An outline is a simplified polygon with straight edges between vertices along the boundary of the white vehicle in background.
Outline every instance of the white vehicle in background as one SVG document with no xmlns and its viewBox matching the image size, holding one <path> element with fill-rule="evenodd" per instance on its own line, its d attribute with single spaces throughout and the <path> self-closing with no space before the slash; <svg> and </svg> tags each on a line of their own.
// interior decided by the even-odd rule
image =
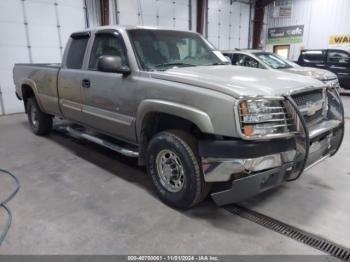
<svg viewBox="0 0 350 262">
<path fill-rule="evenodd" d="M 236 65 L 241 66 L 257 68 L 272 70 L 280 70 L 286 72 L 305 76 L 309 76 L 319 80 L 326 84 L 330 86 L 339 88 L 339 81 L 337 75 L 327 70 L 309 67 L 303 67 L 295 63 L 273 53 L 266 51 L 262 50 L 250 49 L 237 49 L 235 50 L 226 50 L 222 52 L 225 56 L 230 58 L 232 65 Z"/>
</svg>

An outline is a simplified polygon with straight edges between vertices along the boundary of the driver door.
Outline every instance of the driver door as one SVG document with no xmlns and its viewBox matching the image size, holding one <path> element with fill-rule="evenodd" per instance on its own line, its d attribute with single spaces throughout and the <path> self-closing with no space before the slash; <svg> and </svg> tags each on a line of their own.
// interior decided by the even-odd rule
<svg viewBox="0 0 350 262">
<path fill-rule="evenodd" d="M 137 83 L 130 74 L 126 76 L 120 73 L 110 72 L 104 72 L 98 71 L 98 58 L 104 55 L 115 56 L 121 57 L 123 66 L 128 66 L 128 62 L 126 50 L 122 37 L 116 30 L 103 30 L 95 34 L 88 65 L 83 81 L 82 95 L 83 103 L 82 113 L 84 123 L 102 132 L 127 141 L 133 142 L 136 140 L 135 131 L 135 114 L 134 116 L 136 102 L 135 97 L 135 90 Z"/>
</svg>

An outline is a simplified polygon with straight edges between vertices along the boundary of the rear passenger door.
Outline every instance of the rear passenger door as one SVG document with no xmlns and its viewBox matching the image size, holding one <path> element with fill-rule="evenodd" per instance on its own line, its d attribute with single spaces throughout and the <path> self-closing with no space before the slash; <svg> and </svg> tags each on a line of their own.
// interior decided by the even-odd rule
<svg viewBox="0 0 350 262">
<path fill-rule="evenodd" d="M 341 50 L 329 50 L 327 53 L 327 69 L 333 72 L 338 76 L 341 83 L 341 86 L 346 86 L 346 87 L 350 86 L 350 58 L 348 53 Z"/>
<path fill-rule="evenodd" d="M 79 122 L 82 122 L 81 115 L 82 107 L 81 86 L 84 75 L 83 66 L 84 57 L 86 52 L 87 46 L 90 36 L 89 32 L 82 33 L 72 34 L 68 44 L 67 49 L 64 55 L 62 67 L 59 73 L 58 80 L 58 88 L 59 102 L 61 110 L 65 118 Z"/>
</svg>

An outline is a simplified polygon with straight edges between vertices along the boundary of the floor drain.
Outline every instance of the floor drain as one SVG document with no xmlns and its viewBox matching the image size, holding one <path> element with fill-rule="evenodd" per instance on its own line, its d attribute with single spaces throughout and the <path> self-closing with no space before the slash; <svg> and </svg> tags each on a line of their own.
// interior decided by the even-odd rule
<svg viewBox="0 0 350 262">
<path fill-rule="evenodd" d="M 223 207 L 229 212 L 240 216 L 274 231 L 303 243 L 333 256 L 346 262 L 350 262 L 350 250 L 335 243 L 323 238 L 304 231 L 275 219 L 238 205 L 230 205 Z"/>
</svg>

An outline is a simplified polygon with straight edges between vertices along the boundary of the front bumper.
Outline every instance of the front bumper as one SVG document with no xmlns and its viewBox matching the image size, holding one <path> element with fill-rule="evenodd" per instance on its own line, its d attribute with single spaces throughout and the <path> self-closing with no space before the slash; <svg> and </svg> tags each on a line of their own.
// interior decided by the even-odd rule
<svg viewBox="0 0 350 262">
<path fill-rule="evenodd" d="M 295 151 L 296 145 L 294 139 L 278 139 L 280 140 L 263 141 L 259 142 L 238 140 L 224 141 L 199 141 L 199 153 L 202 159 L 202 166 L 205 182 L 224 182 L 237 179 L 253 173 L 274 168 L 279 167 L 286 163 L 292 162 L 295 156 Z"/>
<path fill-rule="evenodd" d="M 280 185 L 285 181 L 288 171 L 291 170 L 293 164 L 291 162 L 280 167 L 275 168 L 261 172 L 253 174 L 238 180 L 232 181 L 230 186 L 226 189 L 216 192 L 210 194 L 217 205 L 223 205 L 235 202 L 238 202 L 268 190 L 276 187 Z"/>
<path fill-rule="evenodd" d="M 215 185 L 218 185 L 211 195 L 216 204 L 223 205 L 230 203 L 237 202 L 278 186 L 285 181 L 289 181 L 297 179 L 303 171 L 313 166 L 336 153 L 339 148 L 343 138 L 344 130 L 344 122 L 343 109 L 340 98 L 337 106 L 335 102 L 329 104 L 329 118 L 321 123 L 311 126 L 307 126 L 301 115 L 299 115 L 302 133 L 292 138 L 264 141 L 224 140 L 220 141 L 199 141 L 199 153 L 201 157 L 205 182 L 216 182 Z"/>
</svg>

